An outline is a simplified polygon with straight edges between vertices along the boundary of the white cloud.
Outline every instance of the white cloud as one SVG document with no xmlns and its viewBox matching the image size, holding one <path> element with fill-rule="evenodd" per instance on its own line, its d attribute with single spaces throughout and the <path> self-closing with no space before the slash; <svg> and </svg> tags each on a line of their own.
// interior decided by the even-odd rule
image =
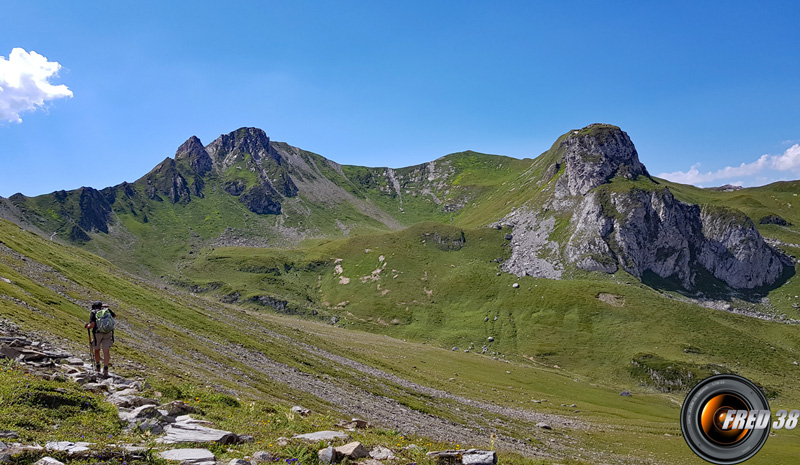
<svg viewBox="0 0 800 465">
<path fill-rule="evenodd" d="M 786 179 L 788 172 L 794 173 L 794 177 L 800 176 L 800 144 L 796 143 L 780 155 L 763 155 L 753 162 L 741 164 L 737 166 L 728 166 L 715 171 L 700 172 L 700 162 L 693 165 L 686 171 L 679 171 L 662 173 L 657 176 L 674 182 L 697 185 L 720 183 L 739 185 L 760 185 Z M 739 178 L 733 182 L 723 182 L 721 181 Z"/>
<path fill-rule="evenodd" d="M 50 78 L 57 77 L 61 67 L 59 63 L 50 61 L 45 57 L 33 51 L 27 52 L 21 48 L 14 48 L 9 55 L 8 60 L 0 55 L 0 122 L 22 122 L 20 114 L 44 106 L 46 102 L 56 99 L 73 96 L 73 92 L 68 89 L 66 85 L 54 85 L 49 82 Z"/>
</svg>

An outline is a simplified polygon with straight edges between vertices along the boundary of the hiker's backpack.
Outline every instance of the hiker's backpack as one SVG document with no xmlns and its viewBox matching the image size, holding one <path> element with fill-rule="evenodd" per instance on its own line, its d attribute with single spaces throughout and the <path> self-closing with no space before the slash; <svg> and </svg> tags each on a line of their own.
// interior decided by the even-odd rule
<svg viewBox="0 0 800 465">
<path fill-rule="evenodd" d="M 115 322 L 113 317 L 109 309 L 101 309 L 96 312 L 96 327 L 97 332 L 104 333 L 110 333 L 114 330 Z"/>
</svg>

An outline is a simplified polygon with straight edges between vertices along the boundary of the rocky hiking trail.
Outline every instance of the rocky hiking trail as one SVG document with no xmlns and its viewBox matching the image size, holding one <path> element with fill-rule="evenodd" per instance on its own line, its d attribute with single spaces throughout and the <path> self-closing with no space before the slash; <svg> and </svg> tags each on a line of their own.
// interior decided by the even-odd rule
<svg viewBox="0 0 800 465">
<path fill-rule="evenodd" d="M 267 374 L 274 380 L 285 383 L 327 401 L 342 413 L 368 419 L 375 424 L 393 427 L 405 433 L 463 444 L 486 444 L 491 431 L 501 430 L 505 423 L 514 420 L 522 421 L 530 425 L 529 435 L 538 439 L 543 446 L 534 446 L 530 442 L 502 434 L 497 434 L 495 445 L 500 450 L 512 451 L 526 456 L 556 460 L 560 457 L 581 457 L 594 463 L 652 463 L 645 460 L 574 450 L 579 444 L 569 436 L 569 431 L 589 429 L 589 424 L 564 417 L 499 406 L 469 399 L 407 381 L 397 376 L 304 343 L 294 343 L 311 355 L 351 368 L 366 383 L 370 377 L 439 399 L 454 401 L 460 406 L 454 409 L 465 422 L 460 423 L 411 409 L 388 397 L 380 396 L 352 384 L 341 381 L 320 379 L 270 359 L 258 352 L 248 351 L 236 345 L 220 346 L 221 350 L 241 358 L 250 366 Z M 236 444 L 252 442 L 253 436 L 216 429 L 211 422 L 193 417 L 197 410 L 180 400 L 166 403 L 140 395 L 149 387 L 145 378 L 127 379 L 112 373 L 105 379 L 96 374 L 89 363 L 63 349 L 27 338 L 11 323 L 0 324 L 0 355 L 18 361 L 32 375 L 47 379 L 65 379 L 80 384 L 84 390 L 104 394 L 106 401 L 117 406 L 120 420 L 130 428 L 157 437 L 160 458 L 194 464 L 215 464 L 215 455 L 206 448 L 181 448 L 180 444 L 198 446 L 205 444 Z M 52 441 L 43 445 L 14 443 L 7 445 L 0 443 L 0 462 L 17 454 L 61 452 L 74 459 L 101 456 L 133 460 L 144 458 L 148 448 L 139 444 L 122 444 L 101 452 L 94 450 L 91 444 L 79 441 Z M 339 447 L 322 448 L 318 451 L 320 460 L 329 464 L 344 458 L 354 460 L 370 457 L 371 465 L 395 456 L 392 450 L 376 444 L 371 451 L 356 441 Z M 464 450 L 431 452 L 428 457 L 441 463 L 453 464 L 492 465 L 498 459 L 493 451 L 470 449 Z M 314 443 L 350 438 L 345 431 L 368 427 L 368 422 L 354 418 L 351 422 L 340 422 L 343 431 L 325 431 L 292 437 Z M 263 450 L 250 458 L 253 464 L 276 459 Z M 310 411 L 298 406 L 292 411 L 305 417 Z M 281 339 L 288 337 L 271 331 L 270 336 Z M 14 432 L 4 432 L 5 438 L 15 439 Z M 496 428 L 476 426 L 493 422 Z M 487 418 L 486 412 L 496 415 L 494 419 Z M 59 463 L 50 457 L 49 465 Z M 233 465 L 247 465 L 241 460 Z"/>
</svg>

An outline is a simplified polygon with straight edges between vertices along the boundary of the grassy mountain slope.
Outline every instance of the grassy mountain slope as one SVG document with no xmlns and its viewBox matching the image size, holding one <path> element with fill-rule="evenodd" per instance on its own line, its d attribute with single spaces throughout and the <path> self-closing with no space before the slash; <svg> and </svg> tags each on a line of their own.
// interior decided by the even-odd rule
<svg viewBox="0 0 800 465">
<path fill-rule="evenodd" d="M 631 301 L 653 291 L 622 285 L 611 287 L 627 300 L 623 307 L 595 306 L 591 282 L 583 294 L 574 295 L 576 286 L 554 298 L 557 288 L 548 288 L 544 305 L 537 302 L 534 291 L 517 298 L 504 276 L 501 290 L 490 284 L 487 290 L 502 302 L 491 324 L 496 340 L 492 351 L 515 347 L 520 356 L 492 357 L 443 349 L 425 342 L 426 328 L 437 330 L 436 325 L 382 326 L 388 332 L 411 339 L 407 342 L 375 333 L 371 322 L 359 320 L 360 305 L 352 303 L 337 325 L 228 306 L 136 279 L 92 254 L 42 239 L 0 220 L 0 275 L 12 282 L 0 281 L 0 314 L 28 331 L 82 353 L 87 339 L 81 324 L 86 318 L 85 303 L 96 298 L 110 302 L 119 314 L 118 344 L 114 351 L 117 372 L 147 375 L 158 389 L 195 395 L 212 405 L 214 391 L 262 405 L 296 403 L 336 416 L 361 415 L 402 434 L 415 433 L 415 425 L 446 419 L 436 430 L 420 428 L 416 434 L 438 436 L 430 447 L 446 447 L 450 439 L 467 446 L 488 447 L 490 431 L 499 433 L 498 447 L 564 463 L 565 455 L 578 463 L 624 462 L 629 463 L 694 463 L 676 428 L 681 394 L 665 394 L 635 385 L 636 376 L 626 379 L 622 371 L 592 356 L 598 371 L 593 372 L 582 345 L 604 353 L 600 340 L 635 350 L 656 351 L 664 357 L 681 360 L 684 343 L 698 349 L 686 364 L 738 359 L 737 371 L 760 380 L 776 393 L 773 406 L 792 405 L 800 396 L 793 383 L 779 373 L 799 349 L 791 327 L 713 311 L 703 315 L 682 304 L 645 310 Z M 366 244 L 374 250 L 366 254 L 355 238 L 309 251 L 309 263 L 320 254 L 336 253 L 345 270 L 374 267 L 378 252 L 391 256 L 390 246 L 399 244 L 391 234 L 371 236 Z M 457 255 L 465 250 L 446 252 L 420 238 L 426 231 L 417 229 L 401 247 L 416 248 L 436 247 L 435 263 L 423 263 L 429 276 L 417 301 L 424 302 L 424 288 L 433 289 L 431 300 L 444 301 L 462 291 L 434 278 L 453 264 L 459 273 L 467 271 Z M 483 318 L 486 308 L 458 316 L 437 312 L 432 302 L 412 312 L 412 320 L 434 317 L 453 344 L 487 334 Z M 779 434 L 753 463 L 786 459 L 793 453 L 790 437 Z M 575 354 L 528 352 L 529 348 L 549 349 L 548 342 L 569 335 L 580 340 Z M 242 411 L 226 410 L 236 418 L 226 419 L 220 407 L 208 406 L 219 426 L 247 433 Z M 671 323 L 686 334 L 685 342 L 668 344 L 646 328 Z M 275 440 L 281 429 L 250 426 L 263 444 Z M 411 279 L 420 280 L 411 263 L 395 259 L 397 269 Z M 383 413 L 392 405 L 407 415 L 427 414 L 411 422 Z M 490 242 L 498 232 L 482 230 L 487 236 L 466 235 L 467 242 Z M 391 403 L 381 400 L 379 410 L 357 410 L 373 399 L 393 398 Z M 555 426 L 553 434 L 532 425 L 542 418 Z M 709 327 L 694 334 L 682 327 L 702 323 Z M 320 288 L 325 292 L 342 285 L 324 281 Z M 622 388 L 631 388 L 635 397 L 619 397 Z M 544 308 L 553 304 L 572 310 L 557 312 Z M 313 424 L 294 424 L 299 432 L 314 428 Z M 624 315 L 635 312 L 643 321 L 634 323 Z M 715 331 L 738 337 L 710 338 Z M 555 287 L 558 281 L 529 280 Z M 461 320 L 458 331 L 451 331 L 457 318 Z M 350 392 L 343 397 L 330 397 L 335 392 Z M 624 344 L 620 339 L 640 335 Z M 216 250 L 231 255 L 238 250 Z M 299 283 L 305 272 L 296 272 Z M 508 442 L 516 436 L 522 443 Z M 548 399 L 534 404 L 530 399 Z"/>
</svg>

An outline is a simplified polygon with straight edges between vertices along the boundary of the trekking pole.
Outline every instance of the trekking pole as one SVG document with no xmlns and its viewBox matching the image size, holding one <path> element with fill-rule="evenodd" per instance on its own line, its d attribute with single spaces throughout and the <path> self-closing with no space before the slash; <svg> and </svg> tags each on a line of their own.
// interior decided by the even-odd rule
<svg viewBox="0 0 800 465">
<path fill-rule="evenodd" d="M 93 342 L 91 334 L 91 330 L 87 327 L 87 333 L 89 337 L 89 341 L 90 345 L 89 344 L 90 352 L 90 364 L 92 367 L 96 367 L 96 364 L 94 359 L 93 348 Z"/>
</svg>

